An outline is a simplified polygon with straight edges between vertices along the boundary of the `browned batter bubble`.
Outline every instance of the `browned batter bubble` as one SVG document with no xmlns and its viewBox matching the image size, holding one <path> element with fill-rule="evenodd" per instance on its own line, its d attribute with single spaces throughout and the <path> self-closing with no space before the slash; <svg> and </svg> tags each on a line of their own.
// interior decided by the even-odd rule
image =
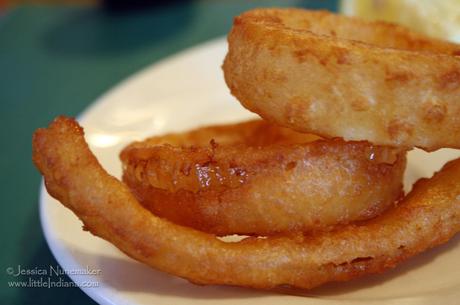
<svg viewBox="0 0 460 305">
<path fill-rule="evenodd" d="M 405 72 L 401 72 L 399 71 L 395 72 L 387 71 L 386 74 L 385 81 L 390 82 L 398 83 L 398 85 L 403 85 L 414 78 L 414 77 L 411 73 Z"/>
<path fill-rule="evenodd" d="M 460 71 L 456 69 L 453 70 L 448 72 L 442 75 L 439 79 L 439 85 L 441 89 L 446 90 L 455 90 L 460 89 Z"/>
<path fill-rule="evenodd" d="M 365 111 L 369 109 L 369 103 L 363 98 L 357 97 L 351 101 L 351 105 L 352 109 L 359 112 L 361 111 Z"/>
<path fill-rule="evenodd" d="M 412 124 L 401 119 L 395 119 L 390 122 L 387 128 L 387 131 L 391 138 L 397 141 L 404 141 L 405 138 L 410 137 L 414 129 L 413 128 Z"/>
<path fill-rule="evenodd" d="M 424 119 L 428 124 L 439 123 L 443 121 L 446 118 L 447 114 L 447 106 L 443 103 L 435 101 L 433 101 L 428 103 L 423 107 L 424 109 Z"/>
</svg>

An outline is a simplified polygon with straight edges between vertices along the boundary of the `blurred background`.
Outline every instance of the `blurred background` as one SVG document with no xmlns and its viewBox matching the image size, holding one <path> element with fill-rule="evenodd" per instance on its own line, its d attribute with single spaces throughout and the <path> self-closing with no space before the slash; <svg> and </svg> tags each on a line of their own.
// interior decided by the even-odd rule
<svg viewBox="0 0 460 305">
<path fill-rule="evenodd" d="M 2 145 L 0 162 L 1 178 L 1 242 L 3 249 L 0 253 L 1 270 L 0 299 L 2 304 L 94 304 L 79 288 L 16 288 L 7 286 L 12 277 L 5 272 L 9 267 L 42 268 L 57 264 L 49 250 L 41 231 L 38 212 L 38 194 L 40 178 L 31 161 L 31 135 L 36 128 L 44 126 L 59 113 L 75 117 L 103 93 L 133 73 L 163 58 L 186 48 L 227 33 L 231 26 L 233 17 L 248 9 L 257 7 L 288 6 L 337 11 L 370 19 L 381 19 L 401 23 L 432 36 L 460 42 L 460 1 L 404 0 L 354 0 L 336 1 L 332 0 L 240 1 L 143 1 L 139 0 L 125 1 L 108 0 L 38 1 L 0 0 L 0 120 L 2 125 L 0 131 Z M 63 280 L 70 281 L 64 275 Z"/>
</svg>

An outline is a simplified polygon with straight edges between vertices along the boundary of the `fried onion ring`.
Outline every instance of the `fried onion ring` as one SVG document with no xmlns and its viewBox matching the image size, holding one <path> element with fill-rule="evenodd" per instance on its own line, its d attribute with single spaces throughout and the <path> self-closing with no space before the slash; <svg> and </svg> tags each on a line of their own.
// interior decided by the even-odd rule
<svg viewBox="0 0 460 305">
<path fill-rule="evenodd" d="M 340 16 L 322 11 L 311 11 L 296 9 L 256 9 L 238 16 L 228 37 L 229 49 L 223 67 L 226 81 L 233 95 L 248 109 L 268 120 L 302 132 L 309 132 L 327 137 L 340 137 L 346 140 L 366 140 L 374 144 L 411 148 L 415 146 L 431 151 L 444 147 L 460 148 L 460 46 L 420 35 L 400 26 L 382 22 L 370 22 L 351 17 Z"/>
<path fill-rule="evenodd" d="M 460 230 L 460 159 L 450 162 L 431 179 L 419 181 L 401 204 L 379 217 L 373 219 L 362 225 L 348 225 L 336 230 L 311 236 L 302 235 L 269 237 L 264 239 L 250 238 L 234 243 L 226 243 L 209 234 L 175 224 L 153 215 L 140 205 L 127 186 L 105 172 L 85 142 L 82 128 L 73 120 L 61 117 L 57 119 L 46 129 L 38 129 L 33 136 L 33 161 L 44 177 L 48 192 L 76 214 L 83 222 L 86 229 L 112 243 L 128 255 L 156 269 L 185 278 L 195 283 L 235 285 L 267 289 L 283 285 L 301 288 L 311 288 L 330 281 L 343 281 L 391 268 L 400 262 L 427 249 L 445 242 Z"/>
<path fill-rule="evenodd" d="M 339 139 L 323 140 L 314 135 L 300 133 L 256 119 L 250 122 L 201 128 L 188 132 L 155 137 L 128 145 L 120 155 L 124 168 L 123 180 L 131 189 L 141 204 L 155 214 L 179 224 L 218 235 L 242 234 L 247 235 L 270 235 L 288 231 L 308 231 L 329 229 L 333 226 L 374 217 L 392 205 L 402 194 L 402 182 L 405 166 L 405 152 L 392 148 L 374 146 L 366 142 L 345 142 Z"/>
</svg>

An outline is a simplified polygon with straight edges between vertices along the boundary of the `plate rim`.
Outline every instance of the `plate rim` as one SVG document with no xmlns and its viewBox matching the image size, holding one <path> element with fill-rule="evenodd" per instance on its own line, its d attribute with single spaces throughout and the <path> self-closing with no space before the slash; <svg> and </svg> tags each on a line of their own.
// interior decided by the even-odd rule
<svg viewBox="0 0 460 305">
<path fill-rule="evenodd" d="M 223 43 L 227 36 L 219 36 L 188 47 L 159 59 L 145 66 L 115 83 L 92 102 L 85 107 L 76 117 L 77 122 L 84 122 L 86 117 L 97 107 L 109 102 L 108 97 L 127 86 L 134 81 L 149 71 L 160 67 L 166 65 L 180 57 L 185 56 L 189 53 L 193 53 L 206 48 Z M 41 178 L 39 188 L 39 212 L 40 226 L 47 244 L 54 258 L 62 268 L 66 268 L 69 264 L 73 267 L 81 267 L 71 255 L 66 257 L 63 256 L 59 249 L 58 239 L 51 227 L 51 223 L 47 219 L 46 209 L 48 193 L 46 189 L 43 176 Z M 78 286 L 88 297 L 100 304 L 119 305 L 106 298 L 104 298 L 101 293 L 97 293 L 98 289 Z M 83 282 L 81 280 L 89 280 L 94 278 L 84 275 L 68 274 L 67 276 L 75 283 Z M 101 286 L 105 289 L 104 285 Z"/>
<path fill-rule="evenodd" d="M 224 43 L 225 36 L 221 36 L 194 45 L 159 59 L 151 63 L 126 77 L 113 85 L 92 102 L 85 107 L 77 116 L 77 121 L 84 123 L 86 118 L 98 107 L 106 103 L 110 103 L 110 96 L 124 89 L 143 75 L 153 69 L 157 69 L 163 66 L 167 66 L 171 62 L 183 56 L 216 45 Z M 53 256 L 62 268 L 83 268 L 72 255 L 63 255 L 62 249 L 66 248 L 60 243 L 57 235 L 53 231 L 53 227 L 49 221 L 50 215 L 46 213 L 49 196 L 44 183 L 44 179 L 41 178 L 39 193 L 39 215 L 41 227 L 47 244 Z M 113 289 L 107 286 L 103 281 L 98 281 L 100 285 L 96 288 L 90 287 L 78 287 L 89 297 L 100 304 L 108 304 L 112 305 L 125 304 L 127 301 L 116 294 L 111 293 L 109 298 L 105 297 L 107 294 L 100 291 Z M 411 305 L 414 298 L 398 298 L 382 300 L 338 299 L 313 297 L 309 301 L 305 300 L 306 303 L 310 304 L 355 304 L 359 303 L 374 304 L 385 304 L 389 302 L 397 300 L 402 304 L 406 304 L 406 299 Z M 69 278 L 77 284 L 83 281 L 95 280 L 93 276 L 84 275 L 68 274 Z M 424 295 L 423 299 L 432 300 L 428 296 Z M 450 303 L 448 298 L 445 303 Z M 69 253 L 68 249 L 65 254 Z"/>
</svg>

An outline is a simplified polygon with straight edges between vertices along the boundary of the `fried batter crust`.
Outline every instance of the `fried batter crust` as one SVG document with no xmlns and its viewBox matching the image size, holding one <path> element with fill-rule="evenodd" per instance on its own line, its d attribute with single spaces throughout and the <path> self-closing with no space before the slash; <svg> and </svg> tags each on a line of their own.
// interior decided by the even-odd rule
<svg viewBox="0 0 460 305">
<path fill-rule="evenodd" d="M 406 160 L 406 152 L 392 148 L 374 146 L 366 142 L 346 142 L 339 139 L 325 140 L 313 135 L 300 133 L 258 120 L 244 123 L 206 127 L 187 132 L 154 137 L 141 142 L 135 142 L 124 149 L 120 155 L 124 169 L 123 178 L 141 204 L 155 214 L 179 224 L 218 235 L 242 234 L 247 235 L 271 235 L 283 232 L 328 230 L 334 226 L 375 217 L 394 204 L 402 194 L 402 181 Z"/>
<path fill-rule="evenodd" d="M 304 132 L 309 132 L 327 137 L 341 137 L 347 140 L 366 140 L 374 144 L 411 148 L 415 146 L 431 151 L 444 147 L 460 148 L 460 49 L 459 45 L 429 38 L 411 31 L 403 27 L 383 22 L 367 22 L 354 17 L 339 16 L 323 11 L 311 11 L 296 9 L 255 9 L 235 18 L 233 27 L 228 37 L 229 49 L 223 67 L 226 81 L 233 95 L 249 110 L 270 121 Z"/>
<path fill-rule="evenodd" d="M 181 226 L 155 216 L 141 206 L 127 186 L 105 172 L 89 149 L 84 139 L 82 128 L 73 120 L 59 117 L 46 129 L 37 130 L 33 138 L 33 160 L 45 179 L 46 187 L 50 194 L 75 213 L 83 222 L 87 230 L 109 241 L 130 256 L 156 269 L 185 278 L 195 283 L 235 285 L 267 289 L 285 285 L 301 288 L 310 288 L 332 281 L 343 281 L 372 273 L 381 272 L 422 251 L 445 242 L 460 230 L 460 159 L 450 162 L 432 178 L 419 181 L 408 196 L 394 209 L 362 225 L 348 225 L 334 231 L 313 235 L 282 235 L 265 239 L 251 238 L 235 243 L 226 243 L 217 239 L 212 235 Z"/>
</svg>

